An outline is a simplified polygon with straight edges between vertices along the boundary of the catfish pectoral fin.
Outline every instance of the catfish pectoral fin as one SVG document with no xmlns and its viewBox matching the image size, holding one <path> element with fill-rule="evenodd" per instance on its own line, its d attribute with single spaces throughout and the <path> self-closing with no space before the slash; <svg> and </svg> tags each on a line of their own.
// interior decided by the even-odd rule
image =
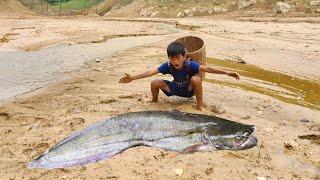
<svg viewBox="0 0 320 180">
<path fill-rule="evenodd" d="M 180 152 L 185 154 L 187 153 L 191 153 L 203 151 L 208 151 L 215 150 L 215 148 L 211 146 L 207 143 L 198 143 L 200 144 L 196 144 L 185 148 Z"/>
</svg>

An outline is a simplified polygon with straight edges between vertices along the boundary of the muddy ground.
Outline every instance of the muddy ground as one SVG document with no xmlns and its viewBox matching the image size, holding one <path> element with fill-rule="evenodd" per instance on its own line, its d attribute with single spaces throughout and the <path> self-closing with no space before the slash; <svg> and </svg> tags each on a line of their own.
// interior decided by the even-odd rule
<svg viewBox="0 0 320 180">
<path fill-rule="evenodd" d="M 135 74 L 158 65 L 166 60 L 166 46 L 175 39 L 187 35 L 194 35 L 200 37 L 205 41 L 208 57 L 235 60 L 240 58 L 249 64 L 313 81 L 319 83 L 320 37 L 320 27 L 318 23 L 297 22 L 293 23 L 264 21 L 260 22 L 205 18 L 173 19 L 109 19 L 105 17 L 87 17 L 59 18 L 9 15 L 0 17 L 0 51 L 28 50 L 33 51 L 60 44 L 101 43 L 109 38 L 147 34 L 161 36 L 160 40 L 123 51 L 94 64 L 67 79 L 35 91 L 14 98 L 2 104 L 0 108 L 0 149 L 1 155 L 0 174 L 3 179 L 106 179 L 255 179 L 263 177 L 267 179 L 320 179 L 320 155 L 319 141 L 320 127 L 320 111 L 280 101 L 272 97 L 238 88 L 204 82 L 204 99 L 206 106 L 202 112 L 195 110 L 195 99 L 169 98 L 160 93 L 160 103 L 150 103 L 150 83 L 152 79 L 161 78 L 170 79 L 171 77 L 158 75 L 154 77 L 135 81 L 129 84 L 119 84 L 118 81 L 124 73 Z M 260 141 L 258 147 L 243 151 L 220 151 L 182 155 L 160 149 L 145 147 L 132 148 L 110 159 L 81 167 L 53 170 L 30 170 L 25 167 L 28 162 L 76 130 L 81 129 L 101 119 L 126 112 L 149 110 L 173 110 L 214 115 L 243 123 L 256 125 L 256 135 Z M 179 22 L 174 33 L 161 28 L 161 24 L 175 24 Z M 228 77 L 219 75 L 206 75 L 210 78 L 231 81 L 236 81 Z M 302 135 L 314 135 L 306 139 L 298 137 Z M 243 77 L 240 81 L 253 81 Z"/>
</svg>

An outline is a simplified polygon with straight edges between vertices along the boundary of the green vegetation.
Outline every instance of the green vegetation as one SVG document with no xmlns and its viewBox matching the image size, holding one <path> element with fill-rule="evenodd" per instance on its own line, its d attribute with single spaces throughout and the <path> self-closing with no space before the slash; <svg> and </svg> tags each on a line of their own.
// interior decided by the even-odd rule
<svg viewBox="0 0 320 180">
<path fill-rule="evenodd" d="M 54 8 L 59 9 L 60 9 L 60 6 L 62 10 L 77 10 L 89 8 L 96 5 L 102 1 L 104 0 L 70 0 L 68 1 L 62 0 L 58 2 L 52 2 L 49 4 L 53 5 Z"/>
<path fill-rule="evenodd" d="M 118 4 L 120 6 L 125 6 L 130 4 L 135 0 L 120 0 Z"/>
</svg>

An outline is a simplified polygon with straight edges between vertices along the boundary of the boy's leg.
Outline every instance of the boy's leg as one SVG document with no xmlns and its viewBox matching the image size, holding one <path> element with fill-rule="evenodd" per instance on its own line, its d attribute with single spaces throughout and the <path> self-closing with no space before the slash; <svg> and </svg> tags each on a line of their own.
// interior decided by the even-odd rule
<svg viewBox="0 0 320 180">
<path fill-rule="evenodd" d="M 152 102 L 156 102 L 158 101 L 159 89 L 161 89 L 169 93 L 170 91 L 170 89 L 167 84 L 166 84 L 164 80 L 162 80 L 156 79 L 158 80 L 153 80 L 151 83 L 152 100 Z"/>
<path fill-rule="evenodd" d="M 203 101 L 202 88 L 202 79 L 197 75 L 193 75 L 195 76 L 192 76 L 190 80 L 190 84 L 188 90 L 191 91 L 194 89 L 196 97 L 197 103 L 197 109 L 201 110 L 203 105 Z"/>
</svg>

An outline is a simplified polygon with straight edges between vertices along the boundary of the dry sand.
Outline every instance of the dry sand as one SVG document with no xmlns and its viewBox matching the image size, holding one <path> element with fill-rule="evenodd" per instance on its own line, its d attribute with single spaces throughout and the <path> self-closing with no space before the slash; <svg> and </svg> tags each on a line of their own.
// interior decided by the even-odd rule
<svg viewBox="0 0 320 180">
<path fill-rule="evenodd" d="M 119 84 L 118 81 L 125 72 L 135 74 L 152 67 L 156 67 L 165 60 L 165 47 L 173 40 L 184 35 L 197 35 L 205 40 L 209 57 L 225 58 L 238 55 L 248 62 L 262 67 L 292 74 L 301 77 L 319 79 L 319 44 L 320 24 L 297 23 L 293 24 L 279 23 L 242 22 L 225 20 L 201 19 L 181 20 L 181 24 L 197 25 L 202 27 L 192 31 L 182 30 L 178 34 L 166 35 L 164 40 L 120 52 L 96 64 L 67 80 L 49 86 L 4 103 L 0 108 L 0 161 L 0 171 L 1 179 L 107 179 L 256 179 L 261 176 L 270 179 L 319 179 L 320 157 L 319 143 L 297 138 L 299 135 L 320 134 L 320 112 L 302 107 L 285 103 L 264 95 L 219 85 L 204 83 L 204 97 L 206 106 L 202 112 L 195 110 L 195 99 L 169 98 L 160 93 L 160 103 L 149 103 L 150 96 L 150 80 L 158 78 L 171 78 L 158 75 L 154 77 L 136 81 L 129 84 Z M 145 147 L 132 148 L 110 159 L 82 167 L 54 170 L 27 170 L 26 163 L 73 132 L 104 118 L 126 112 L 146 110 L 169 110 L 175 109 L 187 112 L 209 114 L 256 126 L 257 130 L 255 134 L 259 140 L 258 148 L 238 152 L 220 151 L 182 155 L 160 149 Z M 95 17 L 64 19 L 29 17 L 22 20 L 1 18 L 0 38 L 7 33 L 21 33 L 12 40 L 2 43 L 0 49 L 5 50 L 21 49 L 32 50 L 63 43 L 78 43 L 84 41 L 88 42 L 101 39 L 105 35 L 145 33 L 159 33 L 154 22 L 118 21 L 110 28 L 103 19 Z M 302 118 L 310 120 L 308 122 L 300 122 Z M 297 63 L 302 66 L 299 69 L 295 68 Z M 281 56 L 290 58 L 280 60 Z M 251 118 L 241 118 L 249 115 Z M 255 47 L 257 51 L 251 52 Z"/>
<path fill-rule="evenodd" d="M 1 29 L 0 30 L 0 40 L 1 50 L 13 50 L 20 49 L 28 51 L 32 51 L 58 44 L 67 44 L 69 45 L 81 43 L 97 42 L 101 42 L 114 36 L 147 35 L 167 34 L 170 30 L 166 29 L 162 29 L 153 23 L 145 22 L 130 22 L 105 20 L 91 17 L 69 18 L 55 18 L 51 17 L 47 18 L 39 17 L 31 17 L 26 19 L 4 18 L 0 22 Z"/>
</svg>

